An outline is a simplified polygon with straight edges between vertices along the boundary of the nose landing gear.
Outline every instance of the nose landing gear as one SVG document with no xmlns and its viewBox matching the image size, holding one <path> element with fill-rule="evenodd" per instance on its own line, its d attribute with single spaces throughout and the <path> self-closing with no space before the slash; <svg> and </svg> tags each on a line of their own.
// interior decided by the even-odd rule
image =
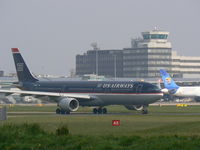
<svg viewBox="0 0 200 150">
<path fill-rule="evenodd" d="M 143 105 L 142 114 L 148 114 L 148 108 L 147 110 L 148 106 L 149 105 Z"/>
</svg>

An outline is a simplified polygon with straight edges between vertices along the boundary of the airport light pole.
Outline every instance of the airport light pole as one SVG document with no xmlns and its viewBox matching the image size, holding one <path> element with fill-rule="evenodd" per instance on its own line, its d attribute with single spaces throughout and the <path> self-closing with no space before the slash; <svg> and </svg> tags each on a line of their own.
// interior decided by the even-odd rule
<svg viewBox="0 0 200 150">
<path fill-rule="evenodd" d="M 96 75 L 98 75 L 98 49 L 96 49 Z"/>
<path fill-rule="evenodd" d="M 98 43 L 95 42 L 91 43 L 91 47 L 92 45 L 93 49 L 95 52 L 96 57 L 95 62 L 95 72 L 97 76 L 98 74 L 98 51 L 99 47 L 98 49 L 97 44 Z"/>
<path fill-rule="evenodd" d="M 116 53 L 114 56 L 114 75 L 116 81 L 116 68 L 117 70 L 116 65 Z"/>
</svg>

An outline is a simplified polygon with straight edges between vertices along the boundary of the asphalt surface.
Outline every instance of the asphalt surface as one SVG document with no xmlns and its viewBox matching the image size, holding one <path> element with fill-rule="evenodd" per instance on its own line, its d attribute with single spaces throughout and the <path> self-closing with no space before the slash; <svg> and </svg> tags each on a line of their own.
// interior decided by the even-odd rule
<svg viewBox="0 0 200 150">
<path fill-rule="evenodd" d="M 131 116 L 145 115 L 140 113 L 142 112 L 138 111 L 133 111 L 135 112 L 128 112 L 120 113 L 114 112 L 109 112 L 106 114 L 94 114 L 91 112 L 71 112 L 71 114 L 69 115 L 64 115 L 67 116 L 109 116 L 111 115 L 116 116 L 133 115 Z M 154 112 L 148 111 L 150 112 L 146 115 L 153 115 L 164 116 L 168 115 L 173 116 L 171 115 L 178 116 L 200 116 L 200 112 L 194 113 L 174 112 Z M 47 115 L 59 115 L 54 112 L 44 112 L 36 111 L 32 112 L 28 111 L 27 112 L 23 111 L 19 112 L 19 111 L 15 112 L 8 112 L 8 116 L 12 116 L 29 115 L 40 115 L 38 114 Z M 160 102 L 162 103 L 158 102 L 160 103 L 154 103 L 149 105 L 160 106 L 165 106 L 169 105 L 170 106 L 180 104 L 186 104 L 190 106 L 195 105 L 200 105 L 200 103 L 194 103 L 196 102 L 188 103 L 178 103 L 170 102 L 172 103 Z M 18 104 L 16 105 L 29 106 L 36 106 L 36 104 Z M 44 105 L 48 105 L 52 106 L 57 104 L 52 103 L 54 104 L 46 104 Z"/>
<path fill-rule="evenodd" d="M 115 113 L 99 114 L 94 114 L 91 112 L 73 112 L 69 115 L 70 114 L 62 114 L 62 116 L 118 116 L 131 115 L 133 116 L 144 115 L 139 112 L 135 113 Z M 59 116 L 60 115 L 53 112 L 8 112 L 8 116 L 12 116 L 27 115 L 55 115 Z M 171 113 L 172 112 L 166 113 L 149 112 L 148 114 L 144 114 L 148 116 L 148 115 L 165 116 L 167 115 L 174 116 L 172 115 L 177 116 L 200 116 L 200 112 L 198 113 Z"/>
</svg>

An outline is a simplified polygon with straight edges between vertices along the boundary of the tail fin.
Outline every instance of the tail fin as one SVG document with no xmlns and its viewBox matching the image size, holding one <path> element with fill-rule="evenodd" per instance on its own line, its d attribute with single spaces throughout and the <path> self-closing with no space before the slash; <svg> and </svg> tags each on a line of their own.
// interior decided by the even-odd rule
<svg viewBox="0 0 200 150">
<path fill-rule="evenodd" d="M 170 76 L 165 70 L 161 69 L 160 70 L 160 74 L 164 83 L 165 88 L 169 89 L 167 90 L 178 89 L 179 87 Z"/>
<path fill-rule="evenodd" d="M 37 79 L 33 77 L 28 68 L 25 62 L 24 61 L 24 60 L 20 53 L 18 48 L 13 48 L 11 49 L 12 51 L 14 60 L 16 69 L 19 82 L 33 82 L 38 81 Z"/>
</svg>

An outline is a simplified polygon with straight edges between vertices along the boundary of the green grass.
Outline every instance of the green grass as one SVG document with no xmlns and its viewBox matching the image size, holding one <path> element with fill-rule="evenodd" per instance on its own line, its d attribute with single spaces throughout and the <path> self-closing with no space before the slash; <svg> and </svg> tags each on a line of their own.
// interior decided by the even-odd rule
<svg viewBox="0 0 200 150">
<path fill-rule="evenodd" d="M 56 128 L 62 123 L 67 124 L 70 131 L 72 135 L 101 135 L 130 136 L 148 136 L 175 135 L 187 135 L 191 136 L 196 135 L 200 135 L 200 106 L 177 107 L 175 106 L 161 106 L 163 107 L 155 106 L 149 106 L 149 115 L 142 115 L 138 112 L 128 110 L 122 106 L 109 106 L 108 108 L 109 112 L 114 113 L 113 115 L 91 115 L 93 114 L 85 115 L 56 115 L 54 112 L 56 106 L 45 106 L 41 107 L 35 106 L 16 106 L 8 109 L 8 120 L 3 123 L 12 123 L 16 124 L 29 123 L 38 123 L 46 131 L 51 132 L 55 132 Z M 120 120 L 121 124 L 119 127 L 112 127 L 112 120 L 116 120 Z M 79 112 L 90 112 L 93 108 L 86 107 L 84 108 L 80 108 Z M 39 114 L 29 113 L 33 111 L 44 112 Z M 125 113 L 122 115 L 118 115 L 119 112 Z M 51 112 L 53 113 L 44 113 L 45 111 Z M 19 111 L 23 112 L 25 113 L 19 113 Z M 187 112 L 189 114 L 183 114 Z"/>
<path fill-rule="evenodd" d="M 8 105 L 7 108 L 8 112 L 54 112 L 57 107 L 56 105 L 41 105 L 43 106 L 38 105 L 34 104 L 36 105 Z"/>
<path fill-rule="evenodd" d="M 98 115 L 88 114 L 82 115 L 78 114 L 68 115 L 57 115 L 54 113 L 56 106 L 48 106 L 41 106 L 43 107 L 33 106 L 15 106 L 8 109 L 8 120 L 0 122 L 0 149 L 5 149 L 10 150 L 14 149 L 35 150 L 41 150 L 45 149 L 52 150 L 72 149 L 93 150 L 107 149 L 112 150 L 134 149 L 141 150 L 156 150 L 154 149 L 163 150 L 196 150 L 200 148 L 200 106 L 177 107 L 175 106 L 149 106 L 149 115 L 143 115 L 138 112 L 128 110 L 122 106 L 110 106 L 106 108 L 113 114 L 103 115 Z M 92 108 L 88 107 L 81 107 L 78 112 L 91 112 Z M 112 126 L 112 120 L 120 120 L 121 124 L 120 126 Z"/>
<path fill-rule="evenodd" d="M 180 136 L 176 135 L 166 136 L 153 136 L 149 137 L 131 136 L 83 136 L 71 135 L 68 129 L 65 124 L 56 129 L 56 132 L 52 133 L 47 132 L 42 129 L 39 124 L 24 124 L 18 125 L 10 124 L 6 124 L 0 127 L 0 149 L 13 150 L 13 149 L 28 150 L 69 150 L 126 150 L 134 150 L 132 149 L 142 150 L 198 150 L 200 146 L 200 136 Z"/>
<path fill-rule="evenodd" d="M 57 127 L 62 123 L 67 124 L 71 132 L 71 134 L 76 135 L 124 135 L 122 136 L 131 135 L 143 136 L 160 135 L 175 135 L 173 134 L 182 135 L 200 135 L 200 116 L 153 116 L 149 115 L 143 116 L 144 115 L 134 116 L 117 116 L 119 115 L 113 116 L 71 116 L 49 115 L 30 115 L 32 116 L 26 115 L 17 116 L 9 117 L 5 123 L 13 123 L 17 124 L 28 123 L 39 123 L 45 130 L 50 132 L 54 132 Z M 112 127 L 112 120 L 114 120 L 117 119 L 121 121 L 121 126 L 117 127 Z"/>
<path fill-rule="evenodd" d="M 200 105 L 193 105 L 186 107 L 167 106 L 149 106 L 149 108 L 148 108 L 150 113 L 200 113 Z M 35 105 L 11 105 L 11 107 L 7 106 L 9 112 L 55 112 L 55 111 L 57 107 L 56 105 L 45 105 L 41 106 Z M 112 113 L 139 113 L 141 112 L 131 111 L 133 110 L 128 110 L 123 106 L 107 106 L 108 111 Z M 93 107 L 80 107 L 78 110 L 78 112 L 91 112 Z"/>
</svg>

